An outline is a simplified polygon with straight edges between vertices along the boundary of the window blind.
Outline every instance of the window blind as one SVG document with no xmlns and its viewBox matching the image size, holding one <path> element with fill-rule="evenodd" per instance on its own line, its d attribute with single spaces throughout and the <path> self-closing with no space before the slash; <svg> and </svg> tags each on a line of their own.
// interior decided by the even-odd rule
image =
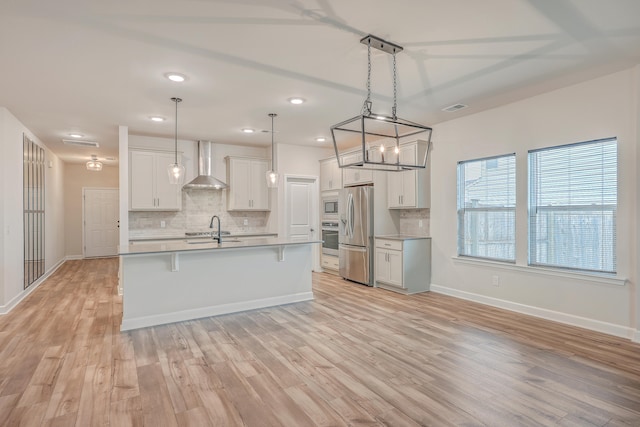
<svg viewBox="0 0 640 427">
<path fill-rule="evenodd" d="M 515 262 L 515 195 L 516 191 L 515 178 L 515 153 L 503 156 L 465 161 L 458 163 L 457 211 L 458 215 L 458 255 L 484 258 Z"/>
<path fill-rule="evenodd" d="M 616 273 L 616 219 L 617 197 L 617 139 L 606 139 L 537 150 L 529 151 L 529 264 L 610 273 Z"/>
</svg>

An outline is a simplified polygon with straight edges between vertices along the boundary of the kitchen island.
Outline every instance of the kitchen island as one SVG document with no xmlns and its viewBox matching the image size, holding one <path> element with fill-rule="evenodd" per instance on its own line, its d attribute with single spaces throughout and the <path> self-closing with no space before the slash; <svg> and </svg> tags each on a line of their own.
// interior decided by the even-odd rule
<svg viewBox="0 0 640 427">
<path fill-rule="evenodd" d="M 121 330 L 127 330 L 253 309 L 309 300 L 313 299 L 311 282 L 312 262 L 312 246 L 322 241 L 294 241 L 278 238 L 263 238 L 239 241 L 223 239 L 222 245 L 214 241 L 144 243 L 120 247 L 120 278 L 123 291 L 123 314 Z"/>
</svg>

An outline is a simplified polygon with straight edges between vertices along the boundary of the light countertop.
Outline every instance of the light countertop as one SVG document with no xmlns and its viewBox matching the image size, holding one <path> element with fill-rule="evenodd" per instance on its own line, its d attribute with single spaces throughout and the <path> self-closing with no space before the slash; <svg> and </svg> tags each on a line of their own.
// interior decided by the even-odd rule
<svg viewBox="0 0 640 427">
<path fill-rule="evenodd" d="M 241 241 L 236 240 L 231 236 L 223 236 L 222 244 L 219 244 L 210 238 L 197 240 L 190 243 L 184 241 L 184 237 L 180 240 L 157 243 L 139 243 L 132 245 L 128 245 L 119 247 L 119 254 L 124 256 L 131 255 L 162 253 L 190 252 L 197 251 L 214 251 L 230 249 L 242 249 L 262 247 L 298 245 L 322 243 L 322 240 L 302 241 L 294 241 L 282 238 L 271 238 L 267 237 L 243 240 Z"/>
<path fill-rule="evenodd" d="M 397 235 L 383 235 L 375 236 L 376 239 L 398 240 L 402 241 L 405 240 L 429 239 L 432 237 L 428 236 L 408 235 L 399 234 L 395 234 Z"/>
</svg>

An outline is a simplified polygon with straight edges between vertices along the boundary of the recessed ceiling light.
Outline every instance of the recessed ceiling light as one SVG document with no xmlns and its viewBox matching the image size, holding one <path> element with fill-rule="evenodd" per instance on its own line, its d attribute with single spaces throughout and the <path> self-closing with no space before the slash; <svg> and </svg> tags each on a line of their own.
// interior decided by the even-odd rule
<svg viewBox="0 0 640 427">
<path fill-rule="evenodd" d="M 172 73 L 174 72 L 165 74 L 166 77 L 170 80 L 174 82 L 183 82 L 186 80 L 186 76 L 182 74 L 178 73 Z"/>
<path fill-rule="evenodd" d="M 165 118 L 163 117 L 157 116 L 153 116 L 149 119 L 155 122 L 161 122 L 165 121 Z"/>
<path fill-rule="evenodd" d="M 69 136 L 73 138 L 80 138 L 84 137 L 84 135 L 79 133 L 70 133 Z"/>
<path fill-rule="evenodd" d="M 305 102 L 305 99 L 298 97 L 293 97 L 288 99 L 288 101 L 292 104 L 297 105 L 301 104 Z"/>
<path fill-rule="evenodd" d="M 325 142 L 326 140 L 326 138 L 324 137 L 318 137 L 314 140 L 316 140 L 316 142 Z"/>
<path fill-rule="evenodd" d="M 247 133 L 250 134 L 255 132 L 255 130 L 250 128 L 243 128 L 242 131 L 243 133 Z"/>
</svg>

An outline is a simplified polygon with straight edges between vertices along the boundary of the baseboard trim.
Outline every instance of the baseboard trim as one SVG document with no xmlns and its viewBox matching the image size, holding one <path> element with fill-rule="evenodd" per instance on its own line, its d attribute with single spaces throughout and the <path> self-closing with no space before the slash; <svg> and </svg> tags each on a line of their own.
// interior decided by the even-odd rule
<svg viewBox="0 0 640 427">
<path fill-rule="evenodd" d="M 53 266 L 48 270 L 38 279 L 27 288 L 17 295 L 10 301 L 7 304 L 0 306 L 0 316 L 8 313 L 12 310 L 23 300 L 29 295 L 37 288 L 65 262 L 66 262 L 67 258 L 65 257 L 60 260 Z"/>
<path fill-rule="evenodd" d="M 254 300 L 242 302 L 217 305 L 169 313 L 126 319 L 123 318 L 120 330 L 124 331 L 152 326 L 202 318 L 268 307 L 313 300 L 313 294 L 312 291 L 288 295 Z"/>
<path fill-rule="evenodd" d="M 67 260 L 80 260 L 84 259 L 83 255 L 69 255 L 64 258 Z"/>
<path fill-rule="evenodd" d="M 527 305 L 468 292 L 434 284 L 432 283 L 430 288 L 432 292 L 438 293 L 495 307 L 536 317 L 607 334 L 636 341 L 640 341 L 640 332 L 631 328 L 569 314 Z"/>
</svg>

